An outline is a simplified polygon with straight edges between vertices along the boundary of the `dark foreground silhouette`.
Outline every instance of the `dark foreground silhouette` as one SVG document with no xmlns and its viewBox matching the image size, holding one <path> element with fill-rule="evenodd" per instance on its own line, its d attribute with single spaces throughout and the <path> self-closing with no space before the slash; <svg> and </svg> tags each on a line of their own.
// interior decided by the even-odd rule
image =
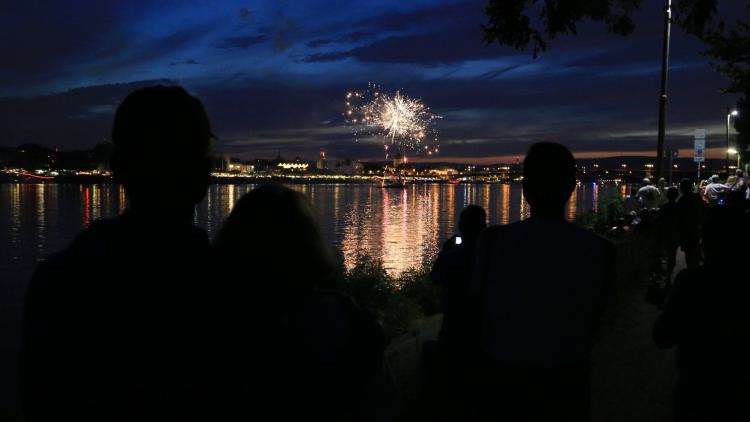
<svg viewBox="0 0 750 422">
<path fill-rule="evenodd" d="M 441 302 L 443 318 L 437 342 L 434 348 L 426 345 L 425 349 L 423 367 L 425 377 L 422 395 L 422 407 L 432 420 L 460 420 L 466 417 L 467 410 L 471 403 L 473 386 L 472 371 L 472 332 L 472 304 L 470 294 L 470 286 L 474 271 L 476 243 L 480 233 L 486 226 L 486 211 L 478 205 L 470 205 L 462 211 L 459 221 L 459 236 L 454 236 L 447 240 L 433 266 L 430 277 L 441 289 Z"/>
<path fill-rule="evenodd" d="M 748 257 L 747 242 L 747 216 L 743 209 L 727 206 L 709 208 L 703 228 L 702 243 L 705 259 L 705 265 L 686 269 L 679 273 L 668 296 L 664 310 L 655 323 L 653 334 L 656 344 L 662 348 L 677 348 L 676 421 L 688 421 L 750 421 L 749 385 L 750 373 L 750 311 L 746 303 L 750 292 L 746 262 Z"/>
<path fill-rule="evenodd" d="M 225 278 L 231 281 L 226 290 L 226 320 L 229 327 L 226 362 L 227 409 L 241 420 L 265 420 L 288 421 L 313 420 L 345 421 L 364 420 L 387 420 L 394 415 L 394 392 L 383 370 L 384 339 L 381 328 L 373 318 L 355 305 L 340 289 L 337 267 L 323 239 L 311 205 L 303 195 L 282 186 L 271 185 L 258 188 L 241 198 L 222 228 L 215 245 L 217 260 Z"/>
<path fill-rule="evenodd" d="M 684 251 L 687 266 L 691 268 L 700 265 L 700 251 L 699 247 L 701 228 L 705 215 L 705 211 L 706 205 L 699 195 L 693 191 L 693 182 L 687 179 L 680 180 L 679 188 L 681 196 L 677 202 L 677 212 L 679 220 L 678 227 L 679 247 Z"/>
<path fill-rule="evenodd" d="M 209 178 L 209 144 L 211 133 L 208 118 L 200 102 L 179 87 L 150 87 L 130 94 L 116 111 L 112 136 L 115 147 L 112 169 L 131 200 L 127 211 L 115 219 L 95 222 L 75 239 L 70 247 L 50 257 L 38 267 L 28 291 L 23 334 L 20 373 L 25 416 L 29 420 L 184 420 L 205 419 L 215 411 L 218 376 L 212 286 L 206 273 L 209 244 L 205 232 L 192 225 L 193 207 L 204 196 Z M 178 186 L 159 175 L 179 172 L 182 176 Z M 162 174 L 151 169 L 168 167 Z"/>
<path fill-rule="evenodd" d="M 480 233 L 486 226 L 486 213 L 484 209 L 476 205 L 471 205 L 462 211 L 459 222 L 459 228 L 460 236 L 455 236 L 446 241 L 441 252 L 436 260 L 431 273 L 432 280 L 441 287 L 441 293 L 443 316 L 443 321 L 439 337 L 439 347 L 446 353 L 451 354 L 456 353 L 465 354 L 471 342 L 471 329 L 469 288 L 474 269 L 476 243 Z"/>
<path fill-rule="evenodd" d="M 598 319 L 605 305 L 608 284 L 612 278 L 614 255 L 614 247 L 607 241 L 566 221 L 564 217 L 564 207 L 575 186 L 575 164 L 572 154 L 560 144 L 539 143 L 532 146 L 524 161 L 523 192 L 531 208 L 531 218 L 510 225 L 487 228 L 479 238 L 477 246 L 477 259 L 472 289 L 478 317 L 476 324 L 479 368 L 478 397 L 474 418 L 482 420 L 542 421 L 588 421 L 589 403 L 589 352 Z"/>
<path fill-rule="evenodd" d="M 659 251 L 664 257 L 666 261 L 666 268 L 665 277 L 667 286 L 671 283 L 671 279 L 676 263 L 676 256 L 679 245 L 680 237 L 680 211 L 676 202 L 679 195 L 679 190 L 675 187 L 669 187 L 666 191 L 667 203 L 663 204 L 659 209 L 657 217 L 657 224 L 659 247 Z"/>
</svg>

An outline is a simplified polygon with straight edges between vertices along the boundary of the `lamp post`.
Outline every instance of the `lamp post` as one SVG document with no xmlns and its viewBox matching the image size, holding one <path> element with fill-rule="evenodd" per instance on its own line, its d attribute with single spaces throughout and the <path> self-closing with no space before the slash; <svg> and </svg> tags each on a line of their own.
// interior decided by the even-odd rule
<svg viewBox="0 0 750 422">
<path fill-rule="evenodd" d="M 729 161 L 730 148 L 729 145 L 729 137 L 730 123 L 731 117 L 735 117 L 739 114 L 738 110 L 731 110 L 730 107 L 727 107 L 726 122 L 726 149 L 727 149 L 725 166 L 727 167 L 727 171 L 728 173 Z M 739 152 L 738 154 L 738 160 L 739 158 Z M 738 166 L 739 168 L 739 163 Z"/>
<path fill-rule="evenodd" d="M 659 114 L 657 144 L 656 169 L 656 177 L 659 178 L 662 176 L 663 169 L 665 134 L 667 97 L 667 84 L 670 42 L 670 32 L 672 19 L 671 14 L 671 0 L 666 0 L 664 11 L 664 26 L 662 52 L 661 77 L 661 85 L 659 103 Z"/>
</svg>

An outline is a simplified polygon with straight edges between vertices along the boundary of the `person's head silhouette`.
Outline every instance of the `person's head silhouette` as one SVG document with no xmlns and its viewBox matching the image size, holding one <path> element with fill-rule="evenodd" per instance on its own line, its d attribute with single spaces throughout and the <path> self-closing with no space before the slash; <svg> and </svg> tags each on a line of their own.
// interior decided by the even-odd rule
<svg viewBox="0 0 750 422">
<path fill-rule="evenodd" d="M 241 263 L 247 271 L 276 284 L 276 287 L 335 287 L 338 282 L 338 271 L 336 263 L 324 239 L 312 205 L 306 196 L 282 185 L 265 185 L 254 189 L 239 200 L 224 223 L 215 240 L 215 248 L 222 258 L 234 263 Z"/>
<path fill-rule="evenodd" d="M 575 188 L 576 184 L 576 165 L 572 153 L 562 144 L 548 142 L 540 142 L 531 146 L 525 158 L 523 166 L 523 193 L 530 206 L 532 217 L 564 218 L 564 206 Z"/>
<path fill-rule="evenodd" d="M 679 186 L 680 193 L 683 195 L 687 195 L 693 193 L 693 183 L 690 179 L 685 178 L 680 181 Z"/>
<path fill-rule="evenodd" d="M 205 195 L 210 179 L 210 142 L 212 134 L 208 117 L 200 101 L 186 92 L 183 88 L 175 86 L 153 86 L 140 89 L 127 96 L 115 113 L 112 134 L 113 148 L 112 167 L 115 179 L 124 185 L 132 209 L 149 209 L 175 216 L 190 216 L 194 207 Z"/>
<path fill-rule="evenodd" d="M 461 213 L 459 220 L 459 230 L 462 237 L 466 240 L 473 240 L 477 238 L 479 234 L 486 226 L 486 213 L 484 209 L 477 205 L 468 205 Z"/>
<path fill-rule="evenodd" d="M 676 201 L 679 195 L 679 192 L 677 188 L 673 186 L 672 186 L 667 189 L 666 195 L 667 193 L 667 198 L 670 203 L 672 203 Z"/>
</svg>

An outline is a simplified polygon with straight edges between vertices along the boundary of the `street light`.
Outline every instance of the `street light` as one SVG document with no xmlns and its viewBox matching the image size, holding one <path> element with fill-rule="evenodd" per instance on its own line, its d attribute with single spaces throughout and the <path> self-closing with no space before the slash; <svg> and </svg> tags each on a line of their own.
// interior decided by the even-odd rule
<svg viewBox="0 0 750 422">
<path fill-rule="evenodd" d="M 740 159 L 741 155 L 739 151 L 736 149 L 732 148 L 728 148 L 727 151 L 727 155 L 733 154 L 737 154 L 737 168 L 740 168 Z"/>
<path fill-rule="evenodd" d="M 728 167 L 730 150 L 729 143 L 729 137 L 730 123 L 731 117 L 735 117 L 739 115 L 738 110 L 731 110 L 730 107 L 727 107 L 726 124 L 726 146 L 727 150 L 726 161 L 725 165 Z M 739 158 L 739 153 L 738 156 Z"/>
</svg>

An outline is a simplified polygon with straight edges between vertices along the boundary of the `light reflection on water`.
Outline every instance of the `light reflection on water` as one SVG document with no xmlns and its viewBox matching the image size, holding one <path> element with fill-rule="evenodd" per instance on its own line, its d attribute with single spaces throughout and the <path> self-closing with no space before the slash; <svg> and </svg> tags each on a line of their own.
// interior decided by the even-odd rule
<svg viewBox="0 0 750 422">
<path fill-rule="evenodd" d="M 383 261 L 386 268 L 395 274 L 431 261 L 444 241 L 456 232 L 456 221 L 462 209 L 469 204 L 478 204 L 487 210 L 490 224 L 506 224 L 528 217 L 529 211 L 519 185 L 458 185 L 435 184 L 431 185 L 411 185 L 401 189 L 384 189 L 374 185 L 290 185 L 294 189 L 307 195 L 318 211 L 326 239 L 339 254 L 345 265 L 352 266 L 359 254 L 368 254 Z M 3 245 L 0 266 L 4 290 L 11 284 L 18 288 L 28 277 L 35 264 L 45 256 L 66 246 L 80 230 L 99 218 L 111 217 L 122 212 L 126 204 L 125 191 L 118 185 L 1 184 L 0 190 L 0 241 Z M 254 185 L 212 185 L 203 202 L 196 207 L 194 222 L 214 236 L 238 199 L 252 189 Z M 576 189 L 566 209 L 566 216 L 571 220 L 582 210 L 597 209 L 602 200 L 611 195 L 624 195 L 628 190 L 627 186 L 583 184 Z"/>
</svg>

